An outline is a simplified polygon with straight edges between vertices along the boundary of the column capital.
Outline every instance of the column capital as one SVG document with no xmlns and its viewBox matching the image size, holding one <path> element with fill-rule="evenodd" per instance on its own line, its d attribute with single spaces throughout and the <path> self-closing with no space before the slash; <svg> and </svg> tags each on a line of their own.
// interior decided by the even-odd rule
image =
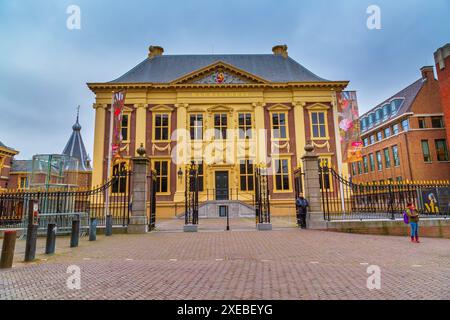
<svg viewBox="0 0 450 320">
<path fill-rule="evenodd" d="M 179 103 L 175 104 L 175 107 L 178 108 L 185 108 L 187 109 L 189 105 L 188 103 Z"/>
<path fill-rule="evenodd" d="M 295 106 L 293 107 L 305 107 L 306 105 L 306 101 L 298 100 L 295 101 L 294 100 L 292 104 Z"/>
<path fill-rule="evenodd" d="M 252 106 L 255 108 L 260 107 L 265 107 L 266 105 L 266 103 L 262 102 L 255 102 L 253 104 L 252 102 Z"/>
<path fill-rule="evenodd" d="M 135 104 L 134 105 L 134 106 L 136 109 L 147 108 L 147 104 L 145 103 L 137 103 Z"/>
<path fill-rule="evenodd" d="M 95 103 L 94 102 L 92 106 L 94 110 L 95 109 L 105 109 L 107 108 L 107 104 Z"/>
</svg>

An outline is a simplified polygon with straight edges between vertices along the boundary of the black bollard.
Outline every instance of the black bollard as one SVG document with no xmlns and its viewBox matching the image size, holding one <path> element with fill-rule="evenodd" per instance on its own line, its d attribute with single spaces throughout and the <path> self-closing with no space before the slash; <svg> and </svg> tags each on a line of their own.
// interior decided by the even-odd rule
<svg viewBox="0 0 450 320">
<path fill-rule="evenodd" d="M 89 236 L 89 241 L 96 241 L 97 225 L 97 220 L 96 218 L 92 218 L 90 219 Z"/>
<path fill-rule="evenodd" d="M 112 234 L 112 215 L 107 215 L 106 218 L 105 235 L 107 236 L 111 236 Z"/>
<path fill-rule="evenodd" d="M 17 232 L 15 231 L 5 231 L 4 236 L 2 249 L 0 261 L 0 269 L 4 269 L 12 267 L 14 255 L 15 247 Z"/>
<path fill-rule="evenodd" d="M 25 255 L 25 262 L 30 262 L 35 259 L 36 245 L 38 229 L 39 225 L 38 224 L 38 202 L 34 200 L 29 200 L 28 207 L 28 223 L 26 240 Z"/>
<path fill-rule="evenodd" d="M 80 222 L 81 221 L 77 218 L 76 218 L 72 221 L 71 238 L 70 243 L 70 247 L 78 247 L 79 241 Z"/>
<path fill-rule="evenodd" d="M 46 245 L 45 254 L 52 254 L 55 252 L 56 240 L 56 224 L 55 224 L 51 223 L 53 224 L 48 224 L 47 233 Z"/>
</svg>

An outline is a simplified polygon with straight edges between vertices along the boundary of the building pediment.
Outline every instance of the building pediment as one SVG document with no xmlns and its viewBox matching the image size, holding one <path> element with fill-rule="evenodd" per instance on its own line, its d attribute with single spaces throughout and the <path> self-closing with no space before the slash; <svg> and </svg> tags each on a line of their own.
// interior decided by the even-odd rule
<svg viewBox="0 0 450 320">
<path fill-rule="evenodd" d="M 224 62 L 220 61 L 186 75 L 174 81 L 172 84 L 201 84 L 216 85 L 239 84 L 260 84 L 267 83 L 268 81 L 257 76 L 235 67 Z"/>
</svg>

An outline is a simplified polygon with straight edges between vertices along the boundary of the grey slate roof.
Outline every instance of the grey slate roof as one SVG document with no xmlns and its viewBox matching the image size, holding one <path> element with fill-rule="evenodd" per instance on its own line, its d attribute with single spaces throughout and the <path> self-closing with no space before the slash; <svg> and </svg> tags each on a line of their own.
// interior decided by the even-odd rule
<svg viewBox="0 0 450 320">
<path fill-rule="evenodd" d="M 32 160 L 13 160 L 12 163 L 11 169 L 11 173 L 20 172 L 31 172 L 32 170 Z"/>
<path fill-rule="evenodd" d="M 279 55 L 267 54 L 229 54 L 225 55 L 164 55 L 147 58 L 135 67 L 117 79 L 109 83 L 169 83 L 185 75 L 213 64 L 220 61 L 228 64 L 271 82 L 327 82 L 330 81 L 319 77 L 301 65 L 290 57 L 285 58 Z"/>
<path fill-rule="evenodd" d="M 417 95 L 423 86 L 425 81 L 421 78 L 413 83 L 402 90 L 393 95 L 365 113 L 358 118 L 361 120 L 377 109 L 388 103 L 395 98 L 405 98 L 402 104 L 395 114 L 390 115 L 387 119 L 385 119 L 375 126 L 369 129 L 371 130 L 377 127 L 381 126 L 392 118 L 400 115 L 410 111 L 410 109 Z"/>
<path fill-rule="evenodd" d="M 77 114 L 76 123 L 72 127 L 73 131 L 62 153 L 63 154 L 78 159 L 80 171 L 91 171 L 92 169 L 90 165 L 88 156 L 81 135 L 81 126 L 79 123 L 79 119 Z"/>
</svg>

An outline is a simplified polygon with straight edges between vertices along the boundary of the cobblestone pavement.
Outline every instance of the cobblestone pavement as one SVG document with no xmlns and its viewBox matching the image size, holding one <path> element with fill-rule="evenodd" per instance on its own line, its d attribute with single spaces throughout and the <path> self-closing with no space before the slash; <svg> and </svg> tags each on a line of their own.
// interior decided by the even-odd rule
<svg viewBox="0 0 450 320">
<path fill-rule="evenodd" d="M 39 239 L 37 261 L 26 264 L 22 262 L 24 241 L 17 241 L 16 260 L 13 269 L 0 271 L 0 299 L 395 299 L 450 299 L 450 240 L 440 239 L 425 239 L 419 244 L 412 244 L 404 237 L 396 237 L 335 233 L 289 228 L 282 228 L 267 232 L 259 232 L 249 228 L 245 230 L 236 227 L 232 232 L 214 231 L 213 225 L 221 226 L 222 221 L 212 220 L 203 224 L 208 232 L 188 233 L 167 231 L 179 225 L 178 221 L 160 223 L 162 230 L 144 235 L 115 234 L 110 237 L 99 236 L 97 242 L 80 241 L 80 247 L 71 249 L 68 238 L 57 238 L 57 254 L 50 256 L 42 255 L 45 239 Z M 378 265 L 381 269 L 381 290 L 369 290 L 366 286 L 368 265 Z M 72 264 L 81 268 L 81 290 L 71 290 L 66 287 L 68 276 L 67 269 Z M 249 225 L 244 219 L 237 226 Z"/>
</svg>

